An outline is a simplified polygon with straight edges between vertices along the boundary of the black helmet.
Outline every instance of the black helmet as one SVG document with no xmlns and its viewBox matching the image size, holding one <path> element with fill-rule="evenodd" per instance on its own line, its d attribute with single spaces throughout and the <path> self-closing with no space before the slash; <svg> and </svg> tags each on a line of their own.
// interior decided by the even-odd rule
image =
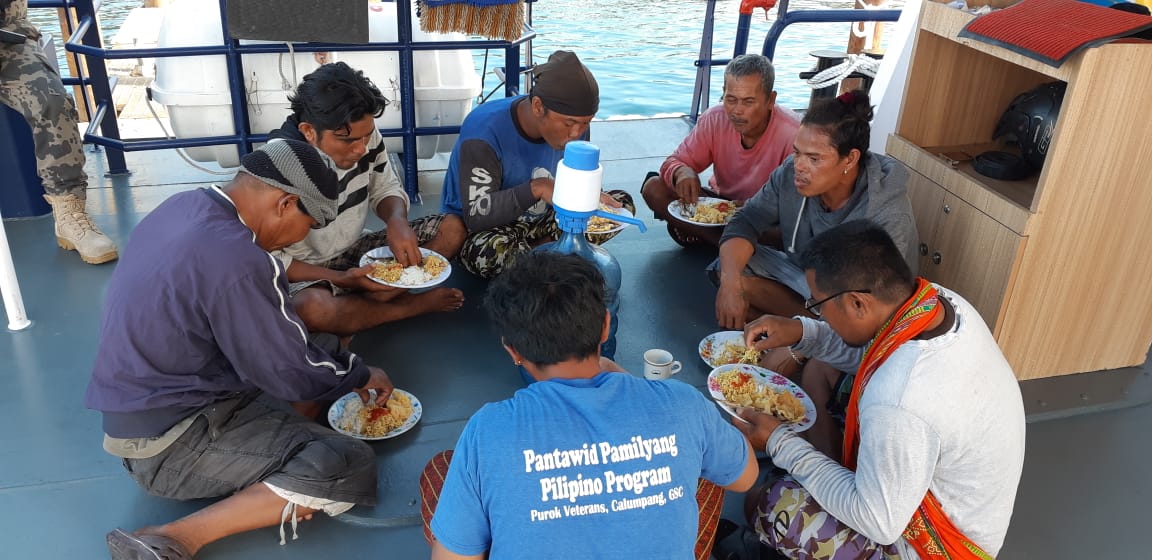
<svg viewBox="0 0 1152 560">
<path fill-rule="evenodd" d="M 1016 97 L 1010 104 L 998 122 L 993 135 L 993 140 L 1003 137 L 1019 146 L 1024 162 L 1034 171 L 1041 169 L 1048 151 L 1066 88 L 1065 82 L 1051 82 L 1037 87 Z"/>
</svg>

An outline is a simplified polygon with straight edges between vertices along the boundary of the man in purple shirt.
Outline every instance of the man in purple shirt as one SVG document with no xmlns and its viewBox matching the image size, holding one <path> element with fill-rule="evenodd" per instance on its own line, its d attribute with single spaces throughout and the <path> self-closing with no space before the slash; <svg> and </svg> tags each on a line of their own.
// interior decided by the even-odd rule
<svg viewBox="0 0 1152 560">
<path fill-rule="evenodd" d="M 385 404 L 393 388 L 387 374 L 334 345 L 329 351 L 309 342 L 308 333 L 290 303 L 284 265 L 269 253 L 302 239 L 311 228 L 321 227 L 337 216 L 338 182 L 330 160 L 304 142 L 277 139 L 243 158 L 241 170 L 228 185 L 179 193 L 161 204 L 137 226 L 112 277 L 105 300 L 100 342 L 85 405 L 103 413 L 104 450 L 122 459 L 131 476 L 150 494 L 178 500 L 228 497 L 182 519 L 129 532 L 118 528 L 106 536 L 112 559 L 160 558 L 170 560 L 190 559 L 203 545 L 236 533 L 291 522 L 321 511 L 335 516 L 358 504 L 375 504 L 377 473 L 374 451 L 363 442 L 334 432 L 296 413 L 287 403 L 336 399 L 354 390 L 365 398 L 375 388 L 376 402 Z"/>
</svg>

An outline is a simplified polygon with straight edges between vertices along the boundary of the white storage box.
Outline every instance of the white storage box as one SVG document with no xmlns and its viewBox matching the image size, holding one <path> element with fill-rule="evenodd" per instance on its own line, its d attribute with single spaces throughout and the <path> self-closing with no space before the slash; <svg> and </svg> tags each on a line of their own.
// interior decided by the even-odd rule
<svg viewBox="0 0 1152 560">
<path fill-rule="evenodd" d="M 151 88 L 153 99 L 167 107 L 174 135 L 180 138 L 226 136 L 235 134 L 225 57 L 218 56 L 165 57 L 157 59 L 156 80 Z M 480 80 L 468 50 L 416 51 L 413 56 L 416 126 L 458 126 L 471 109 L 473 101 L 480 91 Z M 249 126 L 253 134 L 267 133 L 280 126 L 290 113 L 287 97 L 301 78 L 319 67 L 313 53 L 244 55 L 241 61 L 247 95 Z M 218 4 L 215 0 L 179 0 L 168 6 L 159 36 L 159 47 L 223 45 Z M 401 122 L 398 53 L 386 51 L 329 53 L 329 61 L 343 61 L 365 73 L 389 100 L 389 106 L 376 122 L 378 128 L 400 128 Z M 393 42 L 397 40 L 395 3 L 385 2 L 368 5 L 370 38 L 371 42 Z M 239 166 L 238 151 L 234 145 L 187 148 L 188 156 L 200 162 L 214 161 L 225 167 Z M 450 152 L 457 135 L 417 137 L 418 158 L 430 158 L 438 152 Z M 467 39 L 463 34 L 429 34 L 418 30 L 418 20 L 413 13 L 413 36 L 416 41 L 458 41 Z M 402 152 L 402 138 L 386 138 L 389 151 Z M 242 41 L 244 45 L 264 41 Z"/>
</svg>

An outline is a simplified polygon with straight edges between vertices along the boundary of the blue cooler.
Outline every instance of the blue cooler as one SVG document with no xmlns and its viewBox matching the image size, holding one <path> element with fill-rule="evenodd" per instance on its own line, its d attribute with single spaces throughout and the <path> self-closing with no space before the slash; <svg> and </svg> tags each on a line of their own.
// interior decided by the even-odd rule
<svg viewBox="0 0 1152 560">
<path fill-rule="evenodd" d="M 0 215 L 4 218 L 24 218 L 40 216 L 51 212 L 51 208 L 43 197 L 43 187 L 36 168 L 36 162 L 31 130 L 22 114 L 5 105 L 0 104 L 0 171 Z"/>
</svg>

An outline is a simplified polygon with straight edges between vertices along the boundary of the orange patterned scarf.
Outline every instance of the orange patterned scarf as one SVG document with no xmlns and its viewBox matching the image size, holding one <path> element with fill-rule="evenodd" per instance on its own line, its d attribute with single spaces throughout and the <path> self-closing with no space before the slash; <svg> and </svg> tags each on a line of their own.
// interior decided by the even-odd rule
<svg viewBox="0 0 1152 560">
<path fill-rule="evenodd" d="M 944 310 L 939 304 L 938 292 L 927 280 L 918 277 L 915 292 L 881 328 L 866 348 L 864 356 L 853 383 L 846 414 L 843 450 L 844 466 L 855 471 L 860 438 L 859 413 L 859 400 L 868 382 L 884 361 L 900 346 L 925 331 Z M 991 556 L 965 536 L 950 521 L 933 494 L 929 490 L 902 535 L 924 559 L 993 560 Z"/>
</svg>

